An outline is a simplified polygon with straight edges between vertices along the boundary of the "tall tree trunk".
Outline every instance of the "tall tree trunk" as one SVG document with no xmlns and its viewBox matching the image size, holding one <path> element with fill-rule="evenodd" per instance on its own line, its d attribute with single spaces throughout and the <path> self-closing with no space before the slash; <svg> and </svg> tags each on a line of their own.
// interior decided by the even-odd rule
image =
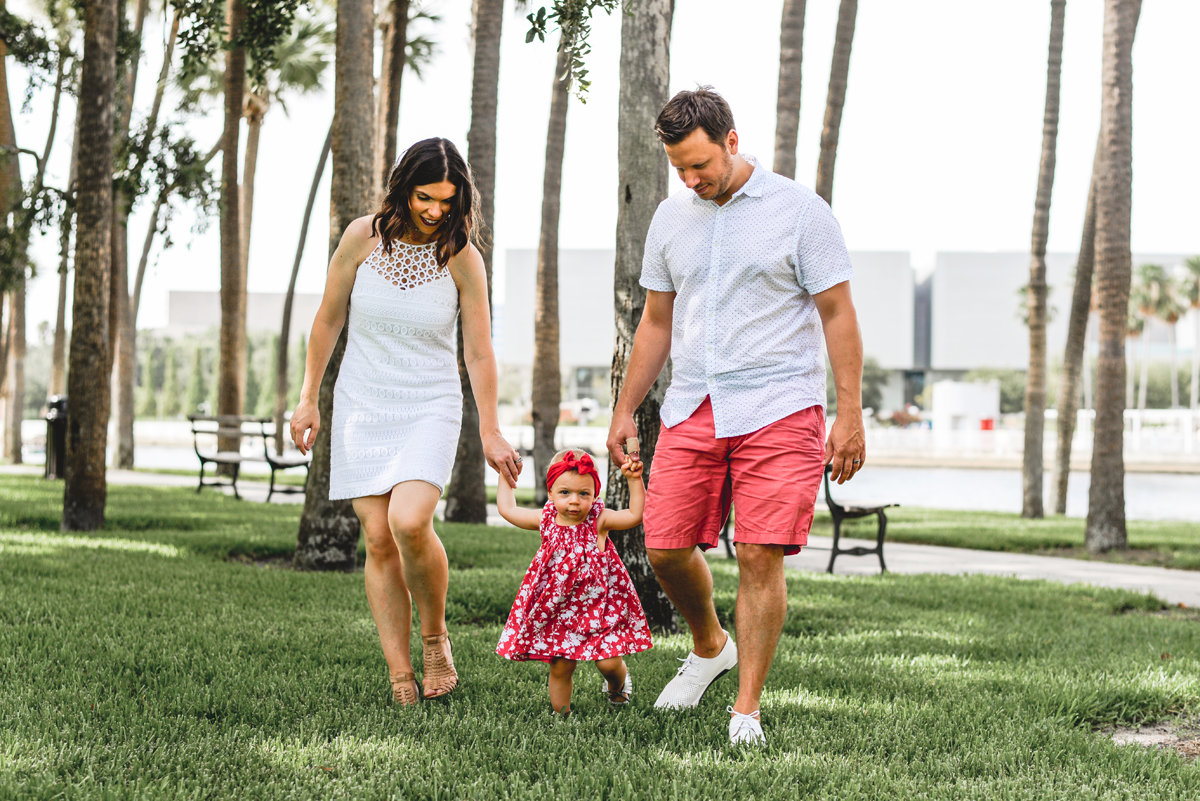
<svg viewBox="0 0 1200 801">
<path fill-rule="evenodd" d="M 249 354 L 247 325 L 248 295 L 248 268 L 257 161 L 262 124 L 270 102 L 270 97 L 264 90 L 246 93 L 244 99 L 247 135 L 240 189 L 240 255 L 237 327 L 237 368 L 239 408 L 249 415 L 254 410 L 246 408 L 246 386 L 248 378 Z"/>
<path fill-rule="evenodd" d="M 780 44 L 780 61 L 777 96 L 775 147 L 773 166 L 775 172 L 791 179 L 795 179 L 797 141 L 801 101 L 802 75 L 802 47 L 806 0 L 784 0 L 781 23 Z"/>
<path fill-rule="evenodd" d="M 496 144 L 496 123 L 501 31 L 504 11 L 504 0 L 474 0 L 474 57 L 470 128 L 468 132 L 468 159 L 480 198 L 480 209 L 483 226 L 479 248 L 484 261 L 488 287 L 489 309 L 491 304 L 492 264 Z M 458 325 L 458 364 L 463 396 L 462 422 L 453 470 L 446 497 L 445 520 L 455 522 L 485 523 L 487 518 L 485 476 L 486 464 L 481 440 L 478 434 L 479 414 L 465 364 L 461 319 Z"/>
<path fill-rule="evenodd" d="M 224 96 L 225 100 L 220 212 L 221 282 L 220 294 L 221 316 L 218 363 L 217 414 L 238 415 L 242 412 L 241 381 L 239 374 L 240 314 L 242 307 L 240 193 L 238 175 L 238 158 L 240 147 L 240 123 L 243 113 L 245 85 L 245 50 L 235 45 L 225 52 Z M 226 10 L 227 41 L 237 41 L 247 18 L 244 0 L 228 0 Z M 222 438 L 217 441 L 219 450 L 239 450 L 239 438 Z"/>
<path fill-rule="evenodd" d="M 397 139 L 402 80 L 406 62 L 407 29 L 409 10 L 409 0 L 392 0 L 388 5 L 387 17 L 382 27 L 383 41 L 383 57 L 378 91 L 379 99 L 376 120 L 378 129 L 376 148 L 376 173 L 378 184 L 375 190 L 375 197 L 380 199 L 386 190 L 392 167 L 396 159 L 398 146 Z"/>
<path fill-rule="evenodd" d="M 654 121 L 669 98 L 669 59 L 674 0 L 633 0 L 622 20 L 618 132 L 618 216 L 616 237 L 614 279 L 615 340 L 611 379 L 613 406 L 619 398 L 637 326 L 645 305 L 646 291 L 639 283 L 645 239 L 653 214 L 668 192 L 668 166 L 665 153 L 654 132 Z M 609 533 L 630 573 L 652 628 L 673 633 L 678 628 L 676 612 L 653 574 L 645 549 L 643 527 Z M 670 377 L 670 367 L 664 370 L 634 413 L 646 481 L 652 480 L 653 458 L 661 422 L 660 409 Z M 629 486 L 615 463 L 609 463 L 606 502 L 610 508 L 628 508 Z"/>
<path fill-rule="evenodd" d="M 315 172 L 303 218 L 295 257 L 284 304 L 281 331 L 277 347 L 275 385 L 274 423 L 277 434 L 275 438 L 276 455 L 283 455 L 286 426 L 285 416 L 288 404 L 288 345 L 296 284 L 307 237 L 309 225 L 319 186 L 331 148 L 333 129 L 332 124 L 322 149 L 317 168 Z"/>
<path fill-rule="evenodd" d="M 839 10 L 823 128 L 820 143 L 820 148 L 815 191 L 831 206 L 835 163 L 842 113 L 845 100 L 848 72 L 857 12 L 857 0 L 841 0 Z"/>
<path fill-rule="evenodd" d="M 335 112 L 332 137 L 332 168 L 329 253 L 331 258 L 343 233 L 352 221 L 371 212 L 375 170 L 374 149 L 373 64 L 374 17 L 372 0 L 342 0 L 338 3 L 335 72 Z M 294 560 L 295 566 L 302 569 L 351 571 L 355 567 L 360 526 L 350 500 L 329 501 L 330 453 L 334 388 L 346 346 L 348 326 L 344 326 L 326 369 L 319 391 L 318 404 L 320 418 L 324 423 L 316 438 Z"/>
<path fill-rule="evenodd" d="M 555 452 L 555 433 L 560 414 L 561 391 L 559 294 L 558 277 L 558 238 L 561 198 L 562 175 L 569 96 L 567 51 L 560 44 L 552 86 L 551 107 L 546 141 L 541 228 L 538 253 L 532 393 L 532 422 L 534 434 L 534 477 L 544 476 Z M 535 479 L 535 497 L 538 504 L 543 506 L 548 496 L 544 482 Z"/>
<path fill-rule="evenodd" d="M 1096 553 L 1127 546 L 1124 491 L 1123 432 L 1124 350 L 1131 276 L 1130 230 L 1132 169 L 1132 46 L 1140 0 L 1106 0 L 1103 44 L 1101 144 L 1102 162 L 1097 198 L 1097 230 L 1096 253 L 1100 324 L 1100 342 L 1096 397 L 1096 418 L 1085 541 L 1089 550 Z"/>
<path fill-rule="evenodd" d="M 1095 250 L 1096 202 L 1099 163 L 1099 146 L 1094 159 L 1083 228 L 1077 260 L 1062 373 L 1058 393 L 1057 442 L 1052 485 L 1054 514 L 1065 514 L 1073 436 L 1077 422 L 1079 384 L 1081 380 L 1093 294 L 1093 281 Z"/>
<path fill-rule="evenodd" d="M 1047 297 L 1045 256 L 1056 159 L 1063 35 L 1066 0 L 1051 0 L 1051 24 L 1042 143 L 1033 224 L 1028 299 L 1030 350 L 1025 399 L 1025 429 L 1023 461 L 1023 496 L 1022 517 L 1038 519 L 1044 517 L 1043 501 L 1044 435 L 1046 396 L 1046 316 Z"/>
<path fill-rule="evenodd" d="M 62 528 L 67 531 L 97 529 L 103 527 L 106 498 L 105 457 L 110 400 L 109 374 L 103 368 L 107 359 L 109 331 L 108 307 L 113 215 L 113 151 L 116 69 L 117 11 L 116 0 L 87 0 L 83 67 L 79 94 L 90 101 L 80 105 L 75 274 L 68 381 L 69 404 Z"/>
<path fill-rule="evenodd" d="M 74 222 L 74 199 L 78 168 L 79 126 L 79 116 L 77 112 L 73 139 L 67 191 L 68 199 L 65 203 L 60 226 L 59 292 L 52 358 L 52 371 L 49 394 L 53 396 L 65 394 L 66 388 L 66 301 L 70 263 L 71 234 Z"/>
</svg>

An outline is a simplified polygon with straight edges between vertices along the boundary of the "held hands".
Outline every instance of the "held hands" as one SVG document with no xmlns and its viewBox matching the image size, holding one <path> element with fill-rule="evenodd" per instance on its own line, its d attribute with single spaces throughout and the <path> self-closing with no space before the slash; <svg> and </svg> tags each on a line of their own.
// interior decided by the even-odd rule
<svg viewBox="0 0 1200 801">
<path fill-rule="evenodd" d="M 625 457 L 620 466 L 621 473 L 628 481 L 632 481 L 636 479 L 640 484 L 644 469 L 644 463 L 634 454 Z"/>
<path fill-rule="evenodd" d="M 631 439 L 636 443 L 637 433 L 636 425 L 631 414 L 614 414 L 606 444 L 610 457 L 615 464 L 622 465 L 626 462 L 625 444 Z M 636 448 L 630 451 L 629 455 L 635 462 L 640 461 L 639 454 Z"/>
<path fill-rule="evenodd" d="M 290 422 L 290 427 L 292 439 L 302 455 L 306 455 L 313 446 L 320 428 L 320 417 L 316 403 L 310 400 L 302 399 L 293 413 Z"/>
<path fill-rule="evenodd" d="M 823 465 L 832 465 L 830 477 L 840 485 L 851 479 L 865 465 L 865 433 L 861 413 L 846 412 L 838 415 L 828 437 Z"/>
<path fill-rule="evenodd" d="M 488 463 L 510 486 L 516 488 L 517 480 L 522 468 L 522 457 L 504 438 L 500 433 L 496 432 L 482 437 L 483 450 Z"/>
</svg>

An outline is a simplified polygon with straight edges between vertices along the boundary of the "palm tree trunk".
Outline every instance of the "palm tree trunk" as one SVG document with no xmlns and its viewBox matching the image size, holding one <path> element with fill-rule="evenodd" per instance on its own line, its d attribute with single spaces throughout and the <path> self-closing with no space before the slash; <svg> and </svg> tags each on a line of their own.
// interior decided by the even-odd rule
<svg viewBox="0 0 1200 801">
<path fill-rule="evenodd" d="M 670 39 L 673 16 L 673 0 L 633 0 L 622 19 L 618 132 L 618 209 L 614 277 L 615 340 L 611 379 L 613 405 L 619 398 L 635 333 L 645 305 L 646 291 L 639 283 L 645 238 L 655 210 L 668 192 L 668 165 L 662 146 L 653 132 L 654 121 L 669 98 Z M 633 580 L 651 627 L 671 633 L 679 628 L 676 612 L 653 574 L 645 549 L 643 527 L 609 533 Z M 669 366 L 659 377 L 634 413 L 646 479 L 651 480 L 654 453 L 661 424 L 660 409 L 670 377 Z M 610 508 L 628 508 L 629 486 L 615 463 L 609 463 L 606 502 Z"/>
<path fill-rule="evenodd" d="M 245 95 L 245 114 L 247 121 L 247 135 L 240 191 L 240 253 L 239 298 L 237 330 L 237 367 L 239 408 L 243 409 L 245 404 L 249 357 L 247 327 L 248 285 L 248 263 L 252 225 L 257 159 L 262 126 L 265 114 L 269 106 L 269 97 L 261 90 Z M 246 414 L 253 411 L 246 409 Z"/>
<path fill-rule="evenodd" d="M 59 289 L 55 330 L 52 357 L 52 371 L 49 394 L 53 396 L 65 394 L 66 388 L 66 296 L 68 289 L 68 282 L 71 235 L 74 222 L 74 196 L 78 170 L 79 122 L 77 114 L 73 140 L 67 192 L 70 200 L 64 203 L 64 209 L 60 226 L 60 244 Z"/>
<path fill-rule="evenodd" d="M 841 0 L 837 25 L 827 99 L 827 104 L 821 138 L 816 183 L 816 193 L 832 206 L 832 193 L 835 161 L 846 90 L 849 64 L 857 11 L 857 0 Z"/>
<path fill-rule="evenodd" d="M 780 44 L 780 61 L 777 96 L 777 118 L 773 167 L 775 172 L 791 179 L 795 179 L 797 141 L 801 99 L 802 77 L 802 47 L 806 0 L 784 0 L 781 23 Z"/>
<path fill-rule="evenodd" d="M 1167 320 L 1168 332 L 1168 339 L 1170 359 L 1170 374 L 1171 408 L 1176 409 L 1180 408 L 1178 382 L 1178 362 L 1176 346 L 1176 328 L 1177 320 Z"/>
<path fill-rule="evenodd" d="M 344 0 L 338 3 L 335 72 L 335 109 L 332 138 L 332 166 L 329 252 L 331 257 L 343 232 L 355 218 L 368 214 L 373 205 L 374 165 L 373 41 L 374 37 L 374 13 L 372 0 Z M 344 326 L 326 369 L 319 392 L 318 403 L 320 418 L 324 423 L 317 435 L 293 564 L 298 568 L 321 570 L 354 570 L 360 526 L 350 500 L 329 501 L 330 451 L 334 389 L 346 343 L 348 326 Z"/>
<path fill-rule="evenodd" d="M 116 0 L 87 0 L 84 54 L 79 95 L 91 101 L 80 104 L 75 273 L 68 380 L 69 420 L 67 435 L 62 528 L 67 531 L 94 530 L 103 527 L 106 498 L 105 457 L 110 400 L 109 374 L 103 367 L 107 359 L 113 206 L 112 181 L 116 70 L 117 9 Z"/>
<path fill-rule="evenodd" d="M 331 148 L 333 129 L 332 124 L 322 149 L 311 187 L 303 219 L 296 253 L 285 299 L 280 337 L 277 348 L 276 361 L 274 420 L 277 435 L 275 439 L 276 455 L 283 455 L 284 447 L 285 417 L 288 404 L 288 345 L 296 284 L 307 237 L 309 225 L 319 186 Z"/>
<path fill-rule="evenodd" d="M 1190 387 L 1190 409 L 1194 413 L 1200 410 L 1200 305 L 1192 306 L 1194 331 L 1192 354 L 1192 367 Z"/>
<path fill-rule="evenodd" d="M 474 0 L 474 35 L 475 39 L 470 127 L 468 131 L 468 159 L 480 198 L 480 210 L 483 227 L 479 249 L 484 261 L 488 287 L 489 308 L 491 300 L 496 143 L 496 124 L 501 33 L 504 11 L 504 0 Z M 444 520 L 454 522 L 485 523 L 487 518 L 485 476 L 486 464 L 478 431 L 479 415 L 465 363 L 461 319 L 458 326 L 458 364 L 463 397 L 463 414 L 455 461 L 446 496 Z"/>
<path fill-rule="evenodd" d="M 1057 443 L 1052 483 L 1054 514 L 1065 514 L 1072 446 L 1077 420 L 1079 387 L 1084 360 L 1092 299 L 1095 249 L 1096 201 L 1099 161 L 1099 150 L 1097 147 L 1089 189 L 1085 218 L 1077 261 L 1062 374 L 1058 394 Z M 1084 376 L 1090 402 L 1090 377 L 1085 372 Z"/>
<path fill-rule="evenodd" d="M 1124 340 L 1126 331 L 1131 273 L 1130 231 L 1132 167 L 1132 46 L 1140 0 L 1106 0 L 1103 51 L 1101 146 L 1102 162 L 1097 198 L 1097 232 L 1096 253 L 1100 322 L 1100 342 L 1096 402 L 1097 407 L 1085 541 L 1089 550 L 1097 553 L 1127 546 L 1124 494 L 1123 434 Z"/>
<path fill-rule="evenodd" d="M 245 85 L 245 52 L 242 46 L 234 46 L 226 50 L 224 84 L 225 107 L 220 217 L 221 279 L 220 297 L 221 317 L 219 344 L 219 368 L 217 398 L 217 413 L 224 415 L 237 415 L 241 413 L 241 381 L 239 376 L 240 312 L 243 307 L 241 273 L 241 222 L 238 171 L 238 157 L 240 146 L 240 123 L 243 113 Z M 247 15 L 244 0 L 228 0 L 226 8 L 227 41 L 238 41 Z M 236 450 L 241 446 L 238 438 L 222 438 L 217 441 L 219 450 Z"/>
<path fill-rule="evenodd" d="M 560 414 L 561 393 L 559 291 L 558 282 L 558 236 L 561 200 L 562 170 L 565 146 L 566 122 L 569 99 L 566 51 L 560 43 L 552 87 L 551 105 L 545 154 L 541 229 L 538 255 L 532 393 L 532 422 L 534 433 L 534 476 L 544 476 L 555 452 L 555 433 Z M 548 497 L 544 482 L 535 481 L 535 499 L 542 506 Z"/>
<path fill-rule="evenodd" d="M 1044 433 L 1046 394 L 1046 271 L 1045 256 L 1056 159 L 1063 35 L 1066 0 L 1051 0 L 1051 24 L 1043 130 L 1043 139 L 1035 204 L 1028 299 L 1030 346 L 1025 402 L 1025 429 L 1023 461 L 1023 500 L 1022 517 L 1038 519 L 1044 517 L 1043 501 Z"/>
<path fill-rule="evenodd" d="M 397 156 L 398 142 L 398 127 L 402 80 L 406 61 L 407 28 L 409 11 L 409 0 L 392 0 L 389 4 L 386 21 L 383 26 L 383 52 L 379 88 L 379 100 L 376 118 L 378 128 L 376 150 L 376 174 L 378 182 L 374 196 L 381 197 L 386 190 L 392 166 Z"/>
</svg>

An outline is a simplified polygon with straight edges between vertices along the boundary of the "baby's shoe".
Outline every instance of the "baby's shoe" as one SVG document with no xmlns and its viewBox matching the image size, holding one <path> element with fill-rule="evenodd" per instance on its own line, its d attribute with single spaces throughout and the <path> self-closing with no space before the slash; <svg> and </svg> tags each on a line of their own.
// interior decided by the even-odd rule
<svg viewBox="0 0 1200 801">
<path fill-rule="evenodd" d="M 616 707 L 622 707 L 626 705 L 630 702 L 632 694 L 632 684 L 631 675 L 627 667 L 627 672 L 623 686 L 620 691 L 610 691 L 608 683 L 606 679 L 602 679 L 601 692 L 606 695 L 611 706 Z"/>
</svg>

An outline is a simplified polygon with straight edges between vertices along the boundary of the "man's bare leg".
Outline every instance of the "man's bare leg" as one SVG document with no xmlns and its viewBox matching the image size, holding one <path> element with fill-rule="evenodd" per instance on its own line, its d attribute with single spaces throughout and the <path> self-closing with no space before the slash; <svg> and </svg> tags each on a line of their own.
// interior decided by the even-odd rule
<svg viewBox="0 0 1200 801">
<path fill-rule="evenodd" d="M 780 637 L 787 610 L 787 594 L 783 564 L 784 546 L 738 543 L 736 549 L 739 568 L 739 587 L 736 609 L 736 623 L 739 675 L 739 693 L 733 708 L 738 713 L 749 714 L 759 709 L 760 698 Z"/>
<path fill-rule="evenodd" d="M 709 660 L 719 655 L 726 642 L 726 636 L 719 622 L 713 601 L 713 586 L 711 572 L 698 546 L 680 549 L 647 549 L 647 554 L 657 579 L 669 599 L 684 618 L 692 632 L 695 655 Z"/>
</svg>

